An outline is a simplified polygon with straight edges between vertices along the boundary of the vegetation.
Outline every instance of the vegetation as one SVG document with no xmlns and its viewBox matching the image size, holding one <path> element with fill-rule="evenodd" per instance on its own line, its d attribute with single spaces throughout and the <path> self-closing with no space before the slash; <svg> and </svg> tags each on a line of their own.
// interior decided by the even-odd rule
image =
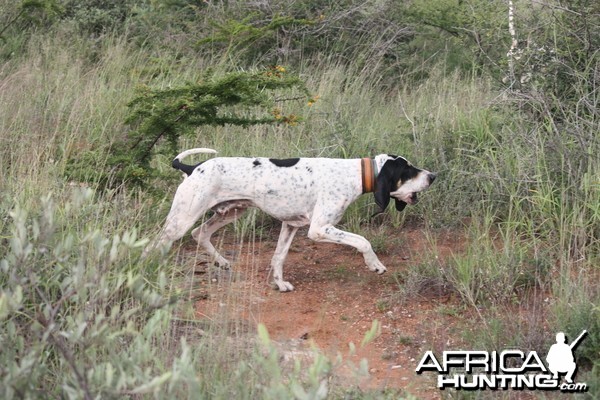
<svg viewBox="0 0 600 400">
<path fill-rule="evenodd" d="M 273 91 L 290 90 L 297 87 L 306 91 L 298 77 L 288 75 L 283 66 L 272 66 L 264 71 L 250 73 L 246 72 L 230 73 L 219 79 L 204 77 L 202 82 L 194 84 L 187 84 L 177 88 L 153 90 L 148 88 L 140 89 L 138 95 L 127 105 L 132 111 L 126 122 L 138 128 L 127 132 L 126 140 L 119 140 L 100 150 L 100 154 L 111 154 L 104 166 L 97 164 L 97 152 L 76 156 L 67 172 L 70 179 L 84 179 L 87 175 L 103 187 L 126 184 L 147 186 L 156 172 L 149 162 L 156 153 L 155 148 L 162 148 L 166 156 L 176 154 L 180 137 L 186 134 L 193 135 L 196 128 L 204 126 L 227 125 L 247 127 L 253 125 L 276 123 L 297 124 L 297 117 L 293 114 L 283 115 L 280 108 L 274 107 L 274 100 L 268 94 Z M 234 109 L 243 108 L 272 108 L 269 116 L 237 115 L 236 111 L 222 111 Z"/>
<path fill-rule="evenodd" d="M 265 2 L 172 0 L 82 1 L 60 0 L 0 1 L 0 293 L 0 398 L 110 398 L 133 397 L 184 398 L 322 398 L 325 393 L 358 397 L 351 389 L 325 385 L 340 362 L 316 354 L 309 369 L 281 367 L 277 350 L 263 328 L 255 335 L 237 333 L 241 348 L 228 347 L 228 320 L 207 322 L 190 334 L 189 326 L 198 327 L 187 311 L 194 298 L 180 286 L 186 275 L 175 256 L 140 262 L 141 249 L 163 221 L 174 185 L 169 161 L 179 148 L 214 147 L 223 155 L 363 157 L 393 150 L 440 174 L 418 208 L 372 221 L 372 199 L 362 198 L 348 210 L 343 223 L 366 233 L 383 218 L 392 226 L 415 224 L 433 234 L 440 229 L 462 230 L 469 239 L 466 250 L 449 259 L 436 258 L 415 267 L 399 285 L 399 299 L 429 287 L 450 292 L 464 309 L 474 310 L 482 327 L 468 342 L 491 349 L 507 344 L 546 351 L 552 336 L 539 333 L 564 331 L 572 338 L 585 328 L 590 333 L 577 350 L 581 380 L 589 383 L 591 399 L 600 394 L 600 160 L 598 79 L 600 68 L 600 4 L 591 0 L 532 2 L 513 0 L 514 26 L 509 26 L 508 2 L 480 0 L 370 1 L 269 0 Z M 533 309 L 550 301 L 550 314 L 512 323 L 505 312 L 515 307 Z"/>
</svg>

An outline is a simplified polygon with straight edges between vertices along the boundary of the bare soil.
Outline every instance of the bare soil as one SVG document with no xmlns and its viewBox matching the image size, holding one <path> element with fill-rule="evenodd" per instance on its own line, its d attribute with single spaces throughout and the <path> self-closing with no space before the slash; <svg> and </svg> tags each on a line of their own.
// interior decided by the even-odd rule
<svg viewBox="0 0 600 400">
<path fill-rule="evenodd" d="M 446 258 L 463 249 L 465 240 L 455 232 L 438 232 L 432 242 L 420 228 L 405 228 L 397 232 L 388 227 L 383 237 L 395 238 L 376 252 L 389 271 L 380 276 L 368 270 L 361 255 L 353 249 L 342 245 L 317 243 L 307 239 L 305 231 L 299 231 L 292 245 L 284 267 L 284 278 L 294 285 L 295 291 L 282 293 L 272 288 L 269 262 L 276 244 L 277 230 L 258 240 L 242 242 L 229 232 L 217 233 L 212 240 L 227 258 L 235 260 L 232 271 L 224 278 L 222 273 L 208 267 L 202 256 L 189 247 L 183 253 L 186 258 L 194 260 L 199 286 L 195 312 L 198 319 L 218 320 L 224 317 L 239 320 L 251 327 L 264 324 L 273 340 L 277 342 L 284 353 L 301 356 L 316 347 L 333 359 L 341 354 L 343 361 L 334 367 L 334 378 L 338 384 L 363 390 L 401 389 L 424 399 L 442 397 L 434 377 L 416 375 L 415 369 L 426 350 L 437 352 L 456 346 L 461 334 L 455 330 L 464 325 L 464 315 L 457 316 L 457 301 L 452 294 L 442 289 L 425 285 L 416 292 L 406 291 L 404 277 L 410 269 L 432 257 Z M 371 328 L 373 319 L 380 321 L 380 332 L 373 341 L 361 347 L 366 332 Z M 368 361 L 368 375 L 358 379 L 357 369 L 362 358 Z M 356 352 L 350 352 L 350 342 L 356 346 Z"/>
</svg>

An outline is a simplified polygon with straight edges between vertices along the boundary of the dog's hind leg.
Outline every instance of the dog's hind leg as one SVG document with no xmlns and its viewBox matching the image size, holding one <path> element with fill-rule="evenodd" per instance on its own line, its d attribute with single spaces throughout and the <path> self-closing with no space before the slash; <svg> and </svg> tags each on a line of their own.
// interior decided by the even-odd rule
<svg viewBox="0 0 600 400">
<path fill-rule="evenodd" d="M 175 241 L 181 238 L 209 208 L 208 199 L 203 199 L 197 196 L 190 196 L 185 193 L 184 183 L 179 188 L 175 196 L 170 210 L 164 225 L 156 239 L 145 248 L 142 257 L 146 256 L 155 249 L 161 249 L 165 246 L 170 245 Z"/>
<path fill-rule="evenodd" d="M 192 231 L 192 236 L 200 246 L 204 249 L 211 259 L 221 268 L 230 268 L 230 262 L 218 253 L 218 252 L 212 244 L 210 240 L 212 236 L 217 230 L 241 217 L 246 209 L 247 208 L 233 208 L 225 212 L 217 212 L 203 224 Z"/>
<path fill-rule="evenodd" d="M 143 257 L 146 257 L 149 253 L 155 249 L 163 249 L 164 246 L 169 246 L 175 241 L 181 238 L 193 225 L 202 213 L 198 212 L 197 215 L 191 215 L 186 213 L 185 215 L 179 214 L 169 214 L 163 227 L 158 237 L 143 250 Z"/>
<path fill-rule="evenodd" d="M 283 280 L 283 264 L 287 256 L 290 245 L 299 227 L 294 227 L 283 221 L 276 249 L 271 261 L 271 266 L 273 273 L 274 282 L 278 289 L 282 292 L 292 291 L 294 288 L 292 284 Z"/>
</svg>

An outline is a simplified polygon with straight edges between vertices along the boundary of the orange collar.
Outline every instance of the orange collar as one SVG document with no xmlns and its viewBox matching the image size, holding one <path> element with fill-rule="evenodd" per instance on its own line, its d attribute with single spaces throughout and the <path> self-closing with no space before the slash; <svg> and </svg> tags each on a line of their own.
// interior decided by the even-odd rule
<svg viewBox="0 0 600 400">
<path fill-rule="evenodd" d="M 377 172 L 377 168 L 374 159 L 366 158 L 361 158 L 361 177 L 362 181 L 363 193 L 369 193 L 375 191 Z"/>
</svg>

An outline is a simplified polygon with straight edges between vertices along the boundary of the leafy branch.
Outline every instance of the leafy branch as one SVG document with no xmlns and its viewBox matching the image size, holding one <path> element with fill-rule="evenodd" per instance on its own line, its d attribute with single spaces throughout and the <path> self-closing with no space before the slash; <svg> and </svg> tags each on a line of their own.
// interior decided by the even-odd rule
<svg viewBox="0 0 600 400">
<path fill-rule="evenodd" d="M 186 135 L 190 136 L 195 134 L 198 127 L 232 125 L 245 127 L 262 124 L 295 124 L 299 118 L 294 115 L 283 115 L 280 109 L 275 107 L 276 102 L 282 101 L 281 92 L 292 93 L 287 99 L 308 99 L 310 96 L 303 82 L 298 76 L 290 74 L 282 66 L 272 66 L 263 70 L 251 72 L 233 72 L 220 77 L 211 76 L 210 72 L 199 82 L 168 89 L 152 89 L 148 87 L 140 88 L 136 96 L 128 105 L 130 113 L 126 121 L 132 128 L 127 134 L 126 138 L 113 144 L 109 150 L 107 165 L 101 169 L 105 173 L 95 176 L 101 186 L 112 186 L 127 183 L 139 186 L 147 186 L 150 180 L 159 174 L 150 164 L 154 154 L 161 153 L 171 156 L 177 153 L 179 138 Z M 95 164 L 93 159 L 98 157 L 89 153 L 78 160 L 73 160 L 68 173 L 73 180 L 86 176 L 86 165 Z"/>
<path fill-rule="evenodd" d="M 24 0 L 17 8 L 16 14 L 11 17 L 3 25 L 0 25 L 0 39 L 5 40 L 3 36 L 6 31 L 21 20 L 29 20 L 34 22 L 38 22 L 45 17 L 52 17 L 60 14 L 62 10 L 56 0 Z M 36 13 L 40 15 L 36 17 Z"/>
<path fill-rule="evenodd" d="M 262 41 L 268 41 L 276 37 L 277 32 L 285 29 L 300 28 L 315 25 L 317 21 L 285 15 L 279 15 L 272 17 L 270 21 L 261 20 L 260 15 L 255 13 L 251 13 L 241 20 L 229 19 L 222 23 L 214 21 L 211 24 L 213 28 L 212 34 L 197 41 L 197 45 L 202 46 L 208 44 L 214 45 L 214 44 L 226 46 L 222 50 L 222 62 L 228 59 L 230 54 L 257 44 Z"/>
</svg>

